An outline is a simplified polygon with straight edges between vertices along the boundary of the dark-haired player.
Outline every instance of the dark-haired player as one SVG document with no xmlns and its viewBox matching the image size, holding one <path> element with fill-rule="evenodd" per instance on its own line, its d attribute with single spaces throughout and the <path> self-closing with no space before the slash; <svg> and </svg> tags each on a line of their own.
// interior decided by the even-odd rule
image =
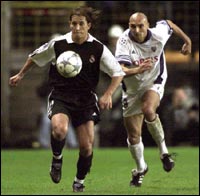
<svg viewBox="0 0 200 196">
<path fill-rule="evenodd" d="M 99 15 L 99 11 L 89 7 L 79 7 L 81 8 L 74 9 L 70 15 L 70 32 L 51 41 L 43 45 L 31 54 L 18 74 L 10 78 L 10 86 L 16 86 L 21 80 L 27 71 L 36 64 L 41 67 L 51 62 L 49 73 L 49 83 L 52 88 L 48 101 L 48 115 L 51 120 L 51 125 L 52 129 L 51 134 L 51 144 L 53 155 L 50 175 L 54 183 L 59 183 L 61 179 L 61 173 L 63 157 L 62 152 L 65 143 L 65 139 L 68 129 L 69 122 L 70 120 L 76 129 L 79 145 L 79 157 L 77 163 L 77 172 L 73 184 L 73 192 L 82 192 L 84 189 L 84 180 L 92 165 L 94 136 L 94 126 L 99 120 L 99 105 L 101 109 L 112 109 L 112 96 L 116 89 L 119 85 L 124 75 L 125 75 L 120 65 L 107 47 L 100 42 L 89 33 L 89 31 Z M 81 72 L 76 77 L 70 78 L 64 78 L 58 73 L 55 65 L 57 57 L 62 53 L 69 50 L 74 51 L 80 55 L 83 63 Z M 111 78 L 111 83 L 105 90 L 105 92 L 98 102 L 95 92 L 95 89 L 98 83 L 100 70 L 108 74 Z"/>
</svg>

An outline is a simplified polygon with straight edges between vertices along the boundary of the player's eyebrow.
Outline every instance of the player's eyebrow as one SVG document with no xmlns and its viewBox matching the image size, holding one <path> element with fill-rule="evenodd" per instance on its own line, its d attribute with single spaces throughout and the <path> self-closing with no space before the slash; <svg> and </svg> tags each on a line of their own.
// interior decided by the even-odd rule
<svg viewBox="0 0 200 196">
<path fill-rule="evenodd" d="M 134 24 L 130 24 L 131 29 L 132 28 L 136 28 L 137 27 L 141 28 L 145 25 L 143 24 L 137 24 L 139 25 Z"/>
</svg>

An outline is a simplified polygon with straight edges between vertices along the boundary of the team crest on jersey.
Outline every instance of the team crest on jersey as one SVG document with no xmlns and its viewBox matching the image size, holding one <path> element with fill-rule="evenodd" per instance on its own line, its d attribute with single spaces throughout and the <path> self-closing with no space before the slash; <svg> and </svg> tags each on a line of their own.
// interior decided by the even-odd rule
<svg viewBox="0 0 200 196">
<path fill-rule="evenodd" d="M 95 56 L 93 55 L 91 55 L 89 59 L 90 64 L 91 63 L 94 63 L 95 61 Z"/>
<path fill-rule="evenodd" d="M 154 53 L 155 52 L 157 48 L 155 47 L 157 46 L 152 46 L 151 49 Z"/>
</svg>

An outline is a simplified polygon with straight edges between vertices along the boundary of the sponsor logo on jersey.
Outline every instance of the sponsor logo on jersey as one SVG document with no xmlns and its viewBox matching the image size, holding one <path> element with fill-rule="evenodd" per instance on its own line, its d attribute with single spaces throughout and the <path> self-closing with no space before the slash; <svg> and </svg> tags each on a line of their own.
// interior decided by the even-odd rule
<svg viewBox="0 0 200 196">
<path fill-rule="evenodd" d="M 153 63 L 157 62 L 158 60 L 158 56 L 156 56 L 152 57 L 142 58 L 137 60 L 133 60 L 132 62 L 134 65 L 138 65 L 145 61 L 145 59 L 151 59 Z"/>
</svg>

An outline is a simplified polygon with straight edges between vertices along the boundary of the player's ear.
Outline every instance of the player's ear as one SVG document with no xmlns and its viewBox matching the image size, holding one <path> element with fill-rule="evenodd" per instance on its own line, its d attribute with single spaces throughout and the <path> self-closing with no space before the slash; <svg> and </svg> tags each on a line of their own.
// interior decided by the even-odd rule
<svg viewBox="0 0 200 196">
<path fill-rule="evenodd" d="M 69 20 L 68 22 L 70 29 L 71 27 L 71 20 Z"/>
<path fill-rule="evenodd" d="M 90 21 L 88 24 L 88 30 L 90 30 L 92 25 Z"/>
<path fill-rule="evenodd" d="M 146 20 L 146 25 L 149 29 L 150 25 L 148 21 L 147 22 Z"/>
</svg>

